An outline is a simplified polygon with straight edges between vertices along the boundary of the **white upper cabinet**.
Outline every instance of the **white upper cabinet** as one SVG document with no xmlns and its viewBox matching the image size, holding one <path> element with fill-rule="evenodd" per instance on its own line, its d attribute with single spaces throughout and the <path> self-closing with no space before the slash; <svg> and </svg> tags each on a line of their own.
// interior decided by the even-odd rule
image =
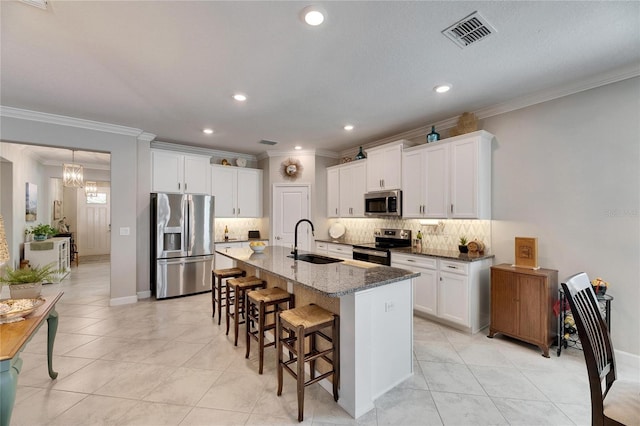
<svg viewBox="0 0 640 426">
<path fill-rule="evenodd" d="M 366 186 L 366 190 L 370 192 L 374 191 L 395 190 L 402 188 L 402 150 L 405 141 L 397 141 L 395 142 L 372 148 L 366 150 L 368 164 L 367 169 Z"/>
<path fill-rule="evenodd" d="M 328 168 L 327 173 L 327 204 L 328 208 L 327 213 L 327 217 L 364 217 L 364 195 L 366 191 L 366 180 L 367 160 L 359 160 L 354 162 Z"/>
<path fill-rule="evenodd" d="M 238 184 L 237 209 L 238 217 L 262 217 L 262 170 L 256 169 L 248 169 L 242 168 L 238 170 Z"/>
<path fill-rule="evenodd" d="M 494 136 L 484 131 L 478 131 L 472 133 L 424 145 L 405 151 L 403 155 L 403 216 L 417 218 L 446 218 L 491 219 L 491 142 Z"/>
<path fill-rule="evenodd" d="M 152 166 L 152 192 L 204 194 L 210 194 L 210 158 L 206 156 L 189 155 L 171 151 L 151 150 Z"/>
<path fill-rule="evenodd" d="M 248 169 L 231 166 L 211 165 L 212 174 L 211 183 L 211 193 L 215 198 L 215 213 L 216 217 L 262 217 L 262 170 L 256 169 Z"/>
<path fill-rule="evenodd" d="M 327 217 L 339 217 L 340 211 L 339 212 L 340 192 L 340 168 L 331 168 L 327 170 Z"/>
<path fill-rule="evenodd" d="M 403 154 L 403 217 L 412 218 L 446 218 L 448 214 L 448 190 L 449 186 L 448 175 L 448 148 L 445 144 L 432 146 L 424 145 L 419 149 L 408 151 Z"/>
<path fill-rule="evenodd" d="M 365 185 L 366 173 L 366 162 L 360 160 L 340 169 L 340 187 L 339 208 L 341 217 L 364 217 L 364 195 L 366 191 Z"/>
</svg>

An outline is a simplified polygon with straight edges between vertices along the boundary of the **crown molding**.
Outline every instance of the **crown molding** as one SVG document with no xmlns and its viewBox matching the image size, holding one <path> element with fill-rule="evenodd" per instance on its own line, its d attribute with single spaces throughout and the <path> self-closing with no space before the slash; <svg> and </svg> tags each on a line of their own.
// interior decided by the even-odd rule
<svg viewBox="0 0 640 426">
<path fill-rule="evenodd" d="M 482 119 L 509 112 L 574 94 L 621 81 L 640 76 L 640 64 L 633 64 L 622 68 L 587 79 L 581 80 L 568 85 L 564 85 L 530 95 L 523 96 L 509 101 L 482 108 L 474 112 L 478 119 Z"/>
<path fill-rule="evenodd" d="M 141 142 L 149 142 L 153 141 L 156 137 L 156 136 L 157 135 L 146 132 L 144 132 L 137 136 L 138 141 Z"/>
<path fill-rule="evenodd" d="M 211 149 L 178 144 L 154 140 L 151 143 L 151 148 L 192 154 L 197 155 L 203 155 L 211 157 L 232 158 L 244 158 L 250 161 L 257 161 L 257 157 L 254 155 L 218 150 Z"/>
<path fill-rule="evenodd" d="M 637 63 L 586 79 L 581 80 L 572 84 L 564 85 L 530 95 L 515 98 L 509 101 L 489 106 L 472 111 L 479 120 L 506 113 L 581 92 L 632 78 L 640 76 L 640 64 Z M 362 146 L 364 150 L 402 139 L 412 139 L 425 136 L 431 131 L 431 126 L 445 130 L 453 128 L 457 123 L 459 116 L 455 116 L 397 134 L 353 147 L 340 152 L 340 156 L 349 156 L 353 153 L 358 151 L 358 147 Z"/>
<path fill-rule="evenodd" d="M 302 155 L 318 156 L 323 157 L 336 158 L 340 158 L 339 153 L 332 151 L 326 150 L 322 150 L 311 149 L 307 150 L 268 150 L 263 154 L 260 155 L 259 159 L 261 160 L 265 158 L 272 157 L 297 156 Z"/>
<path fill-rule="evenodd" d="M 0 116 L 20 119 L 65 126 L 117 134 L 129 136 L 137 137 L 143 133 L 142 129 L 137 129 L 123 126 L 110 124 L 88 120 L 46 113 L 27 110 L 4 106 L 0 106 Z"/>
</svg>

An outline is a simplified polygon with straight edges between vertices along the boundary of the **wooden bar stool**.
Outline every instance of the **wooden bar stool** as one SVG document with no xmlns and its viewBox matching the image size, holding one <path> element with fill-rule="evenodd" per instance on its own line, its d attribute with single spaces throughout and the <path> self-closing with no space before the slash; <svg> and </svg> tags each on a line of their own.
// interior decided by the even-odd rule
<svg viewBox="0 0 640 426">
<path fill-rule="evenodd" d="M 265 347 L 275 346 L 275 341 L 265 344 L 265 332 L 275 329 L 275 317 L 280 310 L 280 305 L 286 303 L 288 309 L 294 308 L 294 295 L 280 288 L 275 287 L 249 291 L 246 294 L 246 299 L 245 303 L 246 311 L 246 353 L 245 357 L 249 359 L 250 351 L 250 343 L 252 338 L 258 342 L 259 356 L 259 374 L 263 374 L 264 354 Z M 272 323 L 267 324 L 267 315 L 274 314 Z"/>
<path fill-rule="evenodd" d="M 218 326 L 221 322 L 221 313 L 223 302 L 226 298 L 226 286 L 223 287 L 222 280 L 231 278 L 235 278 L 245 276 L 246 272 L 238 268 L 229 268 L 225 269 L 219 269 L 213 270 L 213 278 L 212 299 L 212 306 L 213 310 L 212 317 L 215 317 L 216 305 L 218 310 Z"/>
<path fill-rule="evenodd" d="M 314 304 L 304 306 L 280 312 L 276 317 L 276 347 L 278 355 L 278 385 L 277 396 L 282 395 L 283 377 L 283 369 L 287 371 L 297 380 L 298 416 L 298 421 L 303 421 L 304 403 L 304 388 L 332 375 L 334 400 L 338 402 L 339 366 L 339 316 Z M 331 370 L 316 377 L 315 363 L 320 357 L 331 366 Z M 331 345 L 328 349 L 318 350 L 316 339 L 318 335 Z M 309 361 L 310 371 L 310 381 L 305 381 L 304 364 Z M 284 346 L 289 351 L 290 359 L 284 362 L 282 350 Z M 325 335 L 321 330 L 330 326 L 332 330 L 332 336 Z M 305 339 L 308 335 L 310 339 L 309 352 L 305 351 Z M 296 362 L 296 372 L 289 366 Z M 288 331 L 288 337 L 283 337 L 283 331 Z M 331 359 L 326 355 L 332 354 Z"/>
<path fill-rule="evenodd" d="M 244 317 L 245 313 L 244 305 L 245 303 L 245 294 L 248 291 L 266 287 L 266 282 L 254 276 L 242 277 L 227 279 L 226 284 L 226 335 L 229 335 L 230 323 L 233 318 L 234 324 L 234 345 L 237 346 L 238 342 L 238 326 L 246 321 L 240 321 L 240 314 Z M 231 311 L 231 303 L 233 303 L 233 311 Z"/>
</svg>

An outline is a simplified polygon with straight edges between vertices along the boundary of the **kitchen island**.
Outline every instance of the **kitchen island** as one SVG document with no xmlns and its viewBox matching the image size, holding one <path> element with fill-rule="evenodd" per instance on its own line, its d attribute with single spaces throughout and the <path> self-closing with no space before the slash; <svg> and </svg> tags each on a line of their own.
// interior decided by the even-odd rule
<svg viewBox="0 0 640 426">
<path fill-rule="evenodd" d="M 355 419 L 374 408 L 374 400 L 409 377 L 413 374 L 412 348 L 413 320 L 412 279 L 420 275 L 406 270 L 364 262 L 349 260 L 326 264 L 315 264 L 291 258 L 289 248 L 269 245 L 262 253 L 255 253 L 249 248 L 223 249 L 216 252 L 236 261 L 238 267 L 267 281 L 268 288 L 275 283 L 296 295 L 296 305 L 300 306 L 309 300 L 340 315 L 340 398 L 338 402 Z M 321 383 L 327 389 L 331 388 L 330 382 Z"/>
</svg>

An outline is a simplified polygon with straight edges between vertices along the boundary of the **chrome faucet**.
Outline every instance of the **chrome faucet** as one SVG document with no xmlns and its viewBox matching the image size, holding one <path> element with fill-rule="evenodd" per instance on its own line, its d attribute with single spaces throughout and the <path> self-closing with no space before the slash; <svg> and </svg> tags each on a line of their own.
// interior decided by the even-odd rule
<svg viewBox="0 0 640 426">
<path fill-rule="evenodd" d="M 301 219 L 296 223 L 294 233 L 295 234 L 294 241 L 294 248 L 292 252 L 294 260 L 298 260 L 298 226 L 303 222 L 307 222 L 310 224 L 312 232 L 312 236 L 314 236 L 314 226 L 312 222 L 310 220 L 306 219 Z"/>
</svg>

